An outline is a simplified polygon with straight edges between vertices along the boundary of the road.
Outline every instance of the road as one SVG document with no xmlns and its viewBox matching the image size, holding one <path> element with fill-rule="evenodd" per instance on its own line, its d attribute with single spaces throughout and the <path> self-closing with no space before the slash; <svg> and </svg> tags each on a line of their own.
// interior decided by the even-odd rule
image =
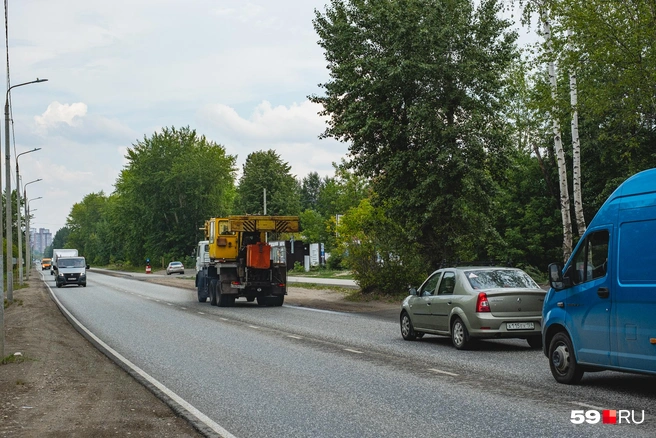
<svg viewBox="0 0 656 438">
<path fill-rule="evenodd" d="M 447 338 L 427 337 L 418 343 L 401 340 L 397 320 L 288 306 L 267 308 L 244 302 L 232 308 L 220 308 L 197 302 L 194 292 L 126 278 L 112 277 L 89 271 L 87 288 L 68 287 L 57 290 L 50 276 L 44 278 L 64 306 L 97 337 L 188 404 L 201 419 L 206 417 L 224 437 L 370 437 L 393 436 L 437 437 L 458 435 L 471 437 L 544 436 L 656 437 L 656 381 L 652 377 L 606 372 L 586 375 L 583 385 L 574 387 L 555 384 L 541 351 L 531 350 L 523 340 L 485 341 L 477 351 L 456 351 Z M 575 425 L 570 422 L 572 409 L 625 409 L 645 412 L 645 422 L 639 425 Z"/>
</svg>

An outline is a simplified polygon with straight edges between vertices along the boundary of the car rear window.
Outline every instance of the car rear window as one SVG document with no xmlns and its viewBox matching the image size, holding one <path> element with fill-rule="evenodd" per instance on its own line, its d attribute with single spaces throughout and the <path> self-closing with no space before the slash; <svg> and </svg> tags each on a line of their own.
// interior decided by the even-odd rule
<svg viewBox="0 0 656 438">
<path fill-rule="evenodd" d="M 486 270 L 465 271 L 465 275 L 473 289 L 487 289 L 510 288 L 526 288 L 539 289 L 538 285 L 529 275 L 522 271 L 494 269 Z"/>
</svg>

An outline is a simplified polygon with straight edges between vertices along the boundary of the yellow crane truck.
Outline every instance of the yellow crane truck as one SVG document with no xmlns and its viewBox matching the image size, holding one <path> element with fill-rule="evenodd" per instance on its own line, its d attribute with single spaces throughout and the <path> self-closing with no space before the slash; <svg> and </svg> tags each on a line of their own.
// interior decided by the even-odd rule
<svg viewBox="0 0 656 438">
<path fill-rule="evenodd" d="M 260 306 L 282 306 L 287 290 L 287 271 L 285 247 L 272 247 L 267 240 L 269 234 L 294 233 L 299 231 L 299 218 L 295 216 L 274 216 L 246 215 L 209 219 L 203 228 L 206 242 L 202 242 L 209 251 L 209 260 L 197 267 L 196 283 L 199 302 L 205 302 L 209 296 L 211 305 L 223 307 L 233 306 L 236 298 L 243 297 L 250 302 L 256 300 Z"/>
</svg>

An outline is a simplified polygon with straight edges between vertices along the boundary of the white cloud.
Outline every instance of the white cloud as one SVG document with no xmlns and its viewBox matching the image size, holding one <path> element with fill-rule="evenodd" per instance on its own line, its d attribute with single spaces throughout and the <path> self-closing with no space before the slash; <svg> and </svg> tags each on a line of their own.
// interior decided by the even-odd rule
<svg viewBox="0 0 656 438">
<path fill-rule="evenodd" d="M 242 165 L 247 155 L 252 152 L 273 149 L 278 153 L 282 160 L 290 164 L 293 172 L 299 179 L 314 171 L 322 175 L 334 175 L 332 163 L 340 161 L 347 152 L 347 146 L 332 139 L 319 140 L 319 136 L 326 128 L 326 118 L 318 114 L 322 107 L 307 100 L 300 104 L 294 103 L 289 106 L 279 105 L 274 107 L 269 101 L 264 101 L 257 105 L 248 118 L 241 117 L 234 108 L 224 104 L 207 105 L 199 111 L 199 117 L 213 133 L 212 139 L 225 146 L 228 153 L 238 156 L 238 165 Z"/>
<path fill-rule="evenodd" d="M 87 112 L 87 105 L 81 102 L 72 104 L 61 104 L 56 101 L 50 104 L 44 113 L 40 116 L 35 116 L 34 118 L 36 122 L 40 127 L 45 128 L 55 126 L 59 123 L 65 123 L 72 126 L 79 124 L 79 118 L 86 116 Z"/>
</svg>

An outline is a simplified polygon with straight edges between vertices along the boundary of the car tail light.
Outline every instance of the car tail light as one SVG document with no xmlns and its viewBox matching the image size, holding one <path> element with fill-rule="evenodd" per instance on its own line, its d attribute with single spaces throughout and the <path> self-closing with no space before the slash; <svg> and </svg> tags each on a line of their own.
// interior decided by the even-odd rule
<svg viewBox="0 0 656 438">
<path fill-rule="evenodd" d="M 476 306 L 476 312 L 491 312 L 490 307 L 488 299 L 486 293 L 482 292 L 478 294 L 478 296 Z"/>
<path fill-rule="evenodd" d="M 232 281 L 231 284 L 233 285 L 237 285 L 235 286 L 240 285 L 241 285 L 241 282 L 239 281 Z"/>
</svg>

